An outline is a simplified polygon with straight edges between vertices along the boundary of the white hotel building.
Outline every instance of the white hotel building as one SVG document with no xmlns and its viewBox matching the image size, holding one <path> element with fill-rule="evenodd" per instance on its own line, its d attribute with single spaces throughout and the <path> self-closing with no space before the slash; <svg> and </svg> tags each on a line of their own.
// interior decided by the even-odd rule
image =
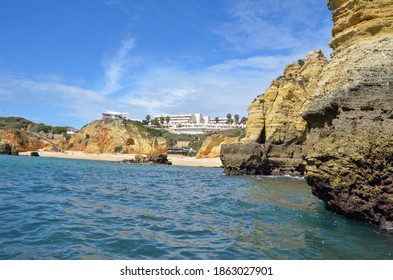
<svg viewBox="0 0 393 280">
<path fill-rule="evenodd" d="M 129 115 L 128 113 L 116 112 L 111 111 L 107 111 L 102 113 L 102 119 L 107 120 L 125 120 L 129 119 Z"/>
<path fill-rule="evenodd" d="M 204 116 L 200 113 L 195 114 L 179 115 L 171 115 L 167 116 L 161 115 L 156 117 L 159 121 L 163 119 L 162 126 L 166 127 L 170 132 L 178 134 L 201 134 L 215 132 L 222 130 L 237 128 L 242 128 L 246 126 L 243 124 L 227 123 L 227 118 L 219 118 L 217 119 Z M 169 116 L 169 121 L 167 124 L 167 119 Z"/>
</svg>

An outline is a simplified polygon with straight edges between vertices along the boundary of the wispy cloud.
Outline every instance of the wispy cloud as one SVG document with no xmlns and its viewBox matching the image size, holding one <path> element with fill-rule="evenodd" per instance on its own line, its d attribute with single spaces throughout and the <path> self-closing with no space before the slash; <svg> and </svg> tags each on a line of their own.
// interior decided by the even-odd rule
<svg viewBox="0 0 393 280">
<path fill-rule="evenodd" d="M 135 46 L 134 42 L 134 38 L 130 37 L 122 41 L 120 47 L 114 55 L 109 59 L 104 62 L 105 76 L 105 83 L 104 87 L 102 91 L 105 94 L 111 94 L 118 91 L 124 87 L 125 85 L 121 83 L 123 77 L 127 69 L 130 65 L 131 60 L 130 57 L 130 52 Z"/>
<path fill-rule="evenodd" d="M 326 42 L 325 38 L 321 38 L 320 29 L 330 28 L 332 24 L 328 21 L 319 21 L 318 15 L 320 14 L 322 5 L 318 1 L 310 0 L 276 1 L 266 0 L 244 0 L 242 1 L 232 1 L 228 7 L 228 11 L 232 18 L 232 20 L 221 25 L 218 32 L 227 42 L 231 47 L 240 52 L 249 52 L 257 50 L 279 50 L 303 47 L 305 44 L 309 47 L 317 41 L 322 41 Z"/>
</svg>

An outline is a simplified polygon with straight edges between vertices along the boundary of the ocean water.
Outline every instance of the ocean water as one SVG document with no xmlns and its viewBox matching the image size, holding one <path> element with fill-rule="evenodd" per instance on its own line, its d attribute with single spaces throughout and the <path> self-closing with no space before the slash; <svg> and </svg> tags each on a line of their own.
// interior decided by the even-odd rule
<svg viewBox="0 0 393 280">
<path fill-rule="evenodd" d="M 224 176 L 222 169 L 128 164 L 48 158 L 0 156 L 0 259 L 230 259 L 393 259 L 393 233 L 381 231 L 362 222 L 354 221 L 325 210 L 323 203 L 313 196 L 304 180 L 297 178 L 273 178 L 258 176 L 232 177 Z"/>
</svg>

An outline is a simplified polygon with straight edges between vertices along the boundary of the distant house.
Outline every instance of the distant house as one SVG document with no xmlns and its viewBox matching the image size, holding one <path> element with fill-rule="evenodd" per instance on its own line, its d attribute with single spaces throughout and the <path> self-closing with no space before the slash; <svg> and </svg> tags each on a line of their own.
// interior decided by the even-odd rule
<svg viewBox="0 0 393 280">
<path fill-rule="evenodd" d="M 102 119 L 107 120 L 125 120 L 129 119 L 129 114 L 127 113 L 117 112 L 107 111 L 102 113 Z"/>
<path fill-rule="evenodd" d="M 68 128 L 67 129 L 66 134 L 68 135 L 72 135 L 76 134 L 77 130 L 77 129 L 70 127 Z"/>
</svg>

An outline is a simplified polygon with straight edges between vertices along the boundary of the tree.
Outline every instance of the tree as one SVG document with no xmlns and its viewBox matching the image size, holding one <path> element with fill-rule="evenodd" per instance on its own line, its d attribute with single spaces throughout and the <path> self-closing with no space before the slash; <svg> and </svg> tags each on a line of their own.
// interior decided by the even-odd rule
<svg viewBox="0 0 393 280">
<path fill-rule="evenodd" d="M 147 123 L 149 123 L 151 119 L 151 116 L 150 115 L 146 115 L 146 119 Z"/>
<path fill-rule="evenodd" d="M 242 117 L 241 121 L 240 122 L 240 123 L 245 124 L 246 124 L 246 123 L 248 119 L 246 117 Z"/>
<path fill-rule="evenodd" d="M 167 125 L 169 125 L 170 119 L 170 117 L 168 116 L 166 116 L 166 121 Z"/>
<path fill-rule="evenodd" d="M 239 118 L 240 118 L 238 114 L 235 114 L 234 116 L 235 124 L 238 124 L 239 122 Z"/>
<path fill-rule="evenodd" d="M 219 119 L 218 117 L 214 117 L 216 118 L 214 119 L 216 124 L 218 123 Z"/>
<path fill-rule="evenodd" d="M 232 123 L 232 116 L 229 112 L 227 115 L 227 122 L 228 124 Z"/>
<path fill-rule="evenodd" d="M 165 120 L 165 118 L 161 116 L 159 119 L 160 120 L 160 124 L 163 125 Z"/>
<path fill-rule="evenodd" d="M 151 123 L 153 126 L 160 126 L 159 120 L 156 118 L 152 120 Z"/>
</svg>

